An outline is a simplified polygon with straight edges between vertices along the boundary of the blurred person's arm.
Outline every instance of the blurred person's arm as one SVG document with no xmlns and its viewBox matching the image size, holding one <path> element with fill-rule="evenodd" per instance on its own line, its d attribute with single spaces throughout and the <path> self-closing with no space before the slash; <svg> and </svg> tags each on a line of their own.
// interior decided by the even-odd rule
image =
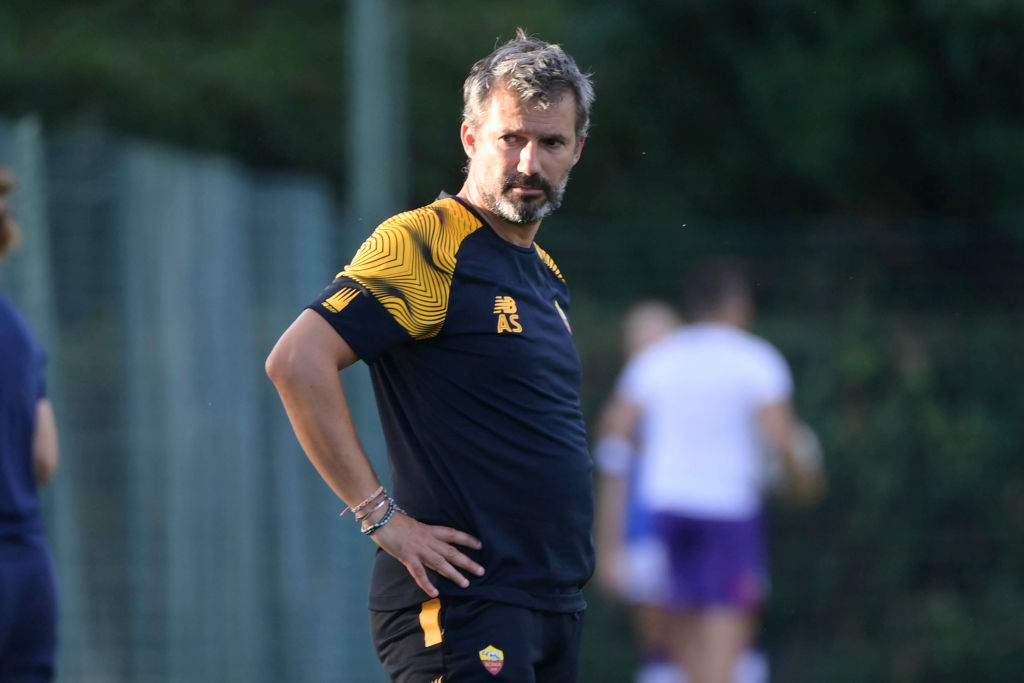
<svg viewBox="0 0 1024 683">
<path fill-rule="evenodd" d="M 820 461 L 820 453 L 810 452 L 816 446 L 808 442 L 800 433 L 802 426 L 797 418 L 790 402 L 787 400 L 765 405 L 761 408 L 758 416 L 762 433 L 768 445 L 779 458 L 783 469 L 783 477 L 786 498 L 797 504 L 808 505 L 816 503 L 824 496 L 826 489 L 826 481 Z"/>
<path fill-rule="evenodd" d="M 56 473 L 59 463 L 59 446 L 56 422 L 52 404 L 47 398 L 40 398 L 36 406 L 36 421 L 32 444 L 32 452 L 33 462 L 36 478 L 39 483 L 48 482 Z"/>
<path fill-rule="evenodd" d="M 378 489 L 380 483 L 359 440 L 344 391 L 339 371 L 358 361 L 357 355 L 347 342 L 320 316 L 306 309 L 283 334 L 267 358 L 265 370 L 278 391 L 295 433 L 305 453 L 325 481 L 347 505 L 354 506 Z M 483 569 L 457 549 L 456 545 L 480 549 L 480 541 L 465 533 L 448 527 L 425 525 L 404 514 L 395 514 L 370 537 L 387 552 L 403 563 L 418 585 L 431 597 L 438 595 L 425 570 L 431 569 L 465 588 L 469 583 L 456 567 L 481 575 Z M 380 520 L 388 510 L 382 509 L 367 517 L 365 523 L 371 524 Z"/>
<path fill-rule="evenodd" d="M 599 474 L 597 501 L 595 540 L 597 555 L 596 580 L 605 590 L 615 595 L 620 594 L 630 577 L 624 575 L 625 532 L 627 519 L 629 488 L 629 472 L 633 464 L 635 445 L 633 438 L 640 411 L 633 405 L 621 397 L 615 397 L 606 408 L 599 422 L 598 440 L 595 446 L 595 457 Z"/>
</svg>

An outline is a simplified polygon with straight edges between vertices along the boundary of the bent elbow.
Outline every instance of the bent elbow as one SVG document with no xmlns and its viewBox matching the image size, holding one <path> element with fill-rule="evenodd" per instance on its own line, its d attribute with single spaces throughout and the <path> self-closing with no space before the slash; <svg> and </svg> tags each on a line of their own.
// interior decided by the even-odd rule
<svg viewBox="0 0 1024 683">
<path fill-rule="evenodd" d="M 277 384 L 276 377 L 278 377 L 280 372 L 279 363 L 276 356 L 276 348 L 268 355 L 265 361 L 264 368 L 266 374 L 273 384 Z"/>
<path fill-rule="evenodd" d="M 280 346 L 276 346 L 268 356 L 265 362 L 265 371 L 268 377 L 275 386 L 280 386 L 291 376 L 295 373 L 294 363 L 290 359 L 289 355 L 280 348 Z"/>
<path fill-rule="evenodd" d="M 267 357 L 265 364 L 265 370 L 268 377 L 279 391 L 287 387 L 302 381 L 304 377 L 312 372 L 310 354 L 301 353 L 295 348 L 286 344 L 278 344 Z"/>
<path fill-rule="evenodd" d="M 265 372 L 279 391 L 288 386 L 298 386 L 333 372 L 337 372 L 355 362 L 357 356 L 342 338 L 318 315 L 307 310 L 285 332 L 277 342 L 265 361 Z"/>
</svg>

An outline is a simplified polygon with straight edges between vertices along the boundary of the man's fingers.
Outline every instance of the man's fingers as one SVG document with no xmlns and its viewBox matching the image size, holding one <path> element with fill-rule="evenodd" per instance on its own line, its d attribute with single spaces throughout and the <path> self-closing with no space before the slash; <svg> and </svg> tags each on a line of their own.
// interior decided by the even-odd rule
<svg viewBox="0 0 1024 683">
<path fill-rule="evenodd" d="M 445 545 L 439 550 L 446 560 L 450 563 L 469 571 L 478 576 L 483 576 L 484 568 L 454 546 L 461 546 L 479 550 L 482 546 L 481 542 L 472 535 L 449 527 L 437 526 L 430 528 L 432 534 Z"/>
<path fill-rule="evenodd" d="M 419 563 L 415 564 L 407 563 L 407 568 L 410 574 L 419 587 L 428 595 L 432 598 L 438 596 L 438 591 L 434 585 L 429 581 L 424 565 Z"/>
<path fill-rule="evenodd" d="M 421 556 L 422 565 L 429 568 L 463 588 L 469 587 L 469 581 L 459 568 L 469 571 L 478 576 L 482 576 L 484 572 L 483 567 L 448 543 L 444 543 Z"/>
<path fill-rule="evenodd" d="M 481 542 L 476 538 L 467 533 L 449 527 L 439 526 L 430 527 L 433 534 L 439 539 L 451 544 L 458 545 L 471 548 L 478 551 L 482 546 Z"/>
<path fill-rule="evenodd" d="M 477 576 L 482 576 L 484 573 L 484 568 L 480 565 L 464 554 L 458 551 L 454 546 L 449 545 L 441 552 L 445 560 L 452 564 L 469 571 Z"/>
<path fill-rule="evenodd" d="M 436 594 L 436 590 L 427 578 L 424 568 L 429 568 L 463 588 L 469 587 L 469 580 L 450 563 L 442 553 L 435 552 L 423 557 L 422 563 L 408 564 L 409 570 L 419 586 L 433 598 Z M 428 590 L 427 586 L 434 590 Z"/>
<path fill-rule="evenodd" d="M 439 574 L 452 581 L 463 588 L 468 587 L 469 583 L 468 579 L 464 576 L 450 563 L 441 556 L 438 556 L 436 562 L 431 563 L 432 568 Z"/>
<path fill-rule="evenodd" d="M 468 588 L 469 580 L 460 570 L 479 576 L 484 575 L 484 568 L 459 550 L 458 546 L 479 550 L 482 545 L 478 539 L 464 532 L 449 527 L 425 525 L 405 515 L 397 517 L 373 537 L 388 552 L 400 560 L 419 587 L 430 597 L 436 597 L 439 590 L 429 581 L 427 570 L 432 570 L 461 587 Z"/>
</svg>

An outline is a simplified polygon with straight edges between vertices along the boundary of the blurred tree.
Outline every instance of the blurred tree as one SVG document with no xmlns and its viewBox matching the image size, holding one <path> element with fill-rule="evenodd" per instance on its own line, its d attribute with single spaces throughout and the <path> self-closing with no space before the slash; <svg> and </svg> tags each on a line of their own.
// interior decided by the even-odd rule
<svg viewBox="0 0 1024 683">
<path fill-rule="evenodd" d="M 260 166 L 307 169 L 340 180 L 342 88 L 342 16 L 338 0 L 296 0 L 286 5 L 268 1 L 211 0 L 201 3 L 155 2 L 137 3 L 120 0 L 94 0 L 90 2 L 16 0 L 0 4 L 0 112 L 9 116 L 38 111 L 49 126 L 59 127 L 84 121 L 193 148 L 228 154 Z"/>
<path fill-rule="evenodd" d="M 580 2 L 567 39 L 598 74 L 599 92 L 593 148 L 601 148 L 602 164 L 578 171 L 599 188 L 596 197 L 622 198 L 615 205 L 594 208 L 624 212 L 643 206 L 655 214 L 685 211 L 707 216 L 764 216 L 844 213 L 878 217 L 906 214 L 980 214 L 1020 207 L 1013 180 L 1024 170 L 1024 62 L 1014 56 L 1024 53 L 1024 6 L 1016 2 L 954 3 L 919 0 L 912 2 L 819 3 L 812 0 L 645 3 L 627 7 L 609 0 Z"/>
<path fill-rule="evenodd" d="M 1024 395 L 999 377 L 1024 377 L 1024 362 L 1010 352 L 1021 329 L 998 313 L 966 316 L 882 314 L 861 303 L 808 334 L 814 323 L 780 325 L 780 319 L 766 321 L 769 335 L 791 351 L 802 413 L 823 437 L 832 487 L 825 505 L 811 514 L 776 510 L 772 605 L 765 631 L 782 656 L 775 662 L 778 680 L 843 681 L 1002 680 L 1022 646 L 1020 604 L 1019 570 L 1024 559 L 1016 541 L 1023 528 L 1019 497 L 1024 481 L 1024 466 L 1018 457 L 1024 438 L 1011 417 L 1024 409 Z"/>
<path fill-rule="evenodd" d="M 610 0 L 529 1 L 482 10 L 478 2 L 407 0 L 410 103 L 411 204 L 432 198 L 441 185 L 456 188 L 464 156 L 457 141 L 461 84 L 470 63 L 521 25 L 544 38 L 562 42 L 597 79 L 598 96 L 587 156 L 601 161 L 579 165 L 565 213 L 580 215 L 634 215 L 638 208 L 651 216 L 760 217 L 843 213 L 876 218 L 913 214 L 986 215 L 1019 208 L 1018 179 L 1024 172 L 1024 30 L 1024 4 L 1011 0 L 965 3 L 928 0 L 819 3 L 812 0 L 729 0 L 713 3 L 679 0 L 631 4 Z M 299 0 L 289 4 L 219 0 L 203 3 L 45 0 L 15 0 L 0 7 L 0 111 L 8 115 L 38 110 L 51 125 L 87 117 L 136 134 L 233 154 L 256 164 L 313 169 L 345 187 L 342 132 L 346 10 L 338 0 Z"/>
</svg>

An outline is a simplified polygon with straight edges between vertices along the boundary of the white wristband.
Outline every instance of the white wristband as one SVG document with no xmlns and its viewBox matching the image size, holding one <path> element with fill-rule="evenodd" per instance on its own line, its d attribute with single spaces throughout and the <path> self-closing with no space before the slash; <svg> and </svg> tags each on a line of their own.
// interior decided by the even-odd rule
<svg viewBox="0 0 1024 683">
<path fill-rule="evenodd" d="M 605 474 L 615 476 L 623 476 L 627 474 L 634 456 L 634 449 L 632 444 L 624 437 L 612 435 L 603 437 L 598 441 L 594 449 L 595 461 L 599 470 Z"/>
</svg>

